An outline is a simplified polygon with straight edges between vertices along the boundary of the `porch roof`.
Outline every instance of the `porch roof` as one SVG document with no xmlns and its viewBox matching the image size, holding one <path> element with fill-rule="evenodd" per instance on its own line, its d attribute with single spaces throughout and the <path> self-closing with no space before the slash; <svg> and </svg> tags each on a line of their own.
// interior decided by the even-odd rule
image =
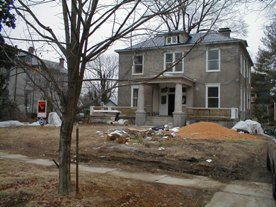
<svg viewBox="0 0 276 207">
<path fill-rule="evenodd" d="M 169 83 L 179 83 L 188 86 L 192 87 L 194 84 L 195 82 L 196 81 L 182 74 L 180 75 L 162 75 L 156 78 L 156 77 L 157 76 L 151 77 L 144 78 L 143 82 L 146 82 L 148 84 L 152 84 Z"/>
</svg>

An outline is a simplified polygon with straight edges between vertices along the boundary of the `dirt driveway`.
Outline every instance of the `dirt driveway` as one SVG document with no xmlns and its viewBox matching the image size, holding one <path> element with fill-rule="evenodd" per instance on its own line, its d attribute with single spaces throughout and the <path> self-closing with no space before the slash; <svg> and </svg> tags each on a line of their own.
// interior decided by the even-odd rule
<svg viewBox="0 0 276 207">
<path fill-rule="evenodd" d="M 161 173 L 170 174 L 176 176 L 182 176 L 186 173 L 197 175 L 204 175 L 227 184 L 235 180 L 239 180 L 270 183 L 270 176 L 265 167 L 266 149 L 267 140 L 263 137 L 259 137 L 252 139 L 224 139 L 220 140 L 216 139 L 195 139 L 179 137 L 164 139 L 150 140 L 142 139 L 139 136 L 131 138 L 128 144 L 119 144 L 115 142 L 107 142 L 101 132 L 106 132 L 111 128 L 125 128 L 121 126 L 93 125 L 79 125 L 80 137 L 80 157 L 82 162 L 90 165 L 102 167 L 107 166 L 120 168 L 132 172 L 145 171 L 155 173 Z M 58 139 L 59 129 L 51 127 L 22 127 L 18 128 L 4 128 L 0 129 L 0 151 L 13 153 L 17 153 L 33 157 L 40 158 L 57 159 Z M 207 191 L 205 196 L 202 196 L 201 190 L 190 190 L 189 198 L 193 206 L 203 206 L 210 200 L 213 195 L 214 191 Z M 149 197 L 145 196 L 153 206 L 187 206 L 183 200 L 178 202 L 182 204 L 171 205 L 164 199 L 163 204 L 153 205 L 154 201 L 158 201 L 160 197 Z M 154 188 L 153 192 L 156 193 L 158 188 Z M 135 189 L 128 188 L 129 192 Z M 198 202 L 193 202 L 196 197 Z M 74 143 L 71 150 L 74 151 Z M 182 191 L 177 188 L 178 192 Z M 131 206 L 139 206 L 138 204 Z M 74 135 L 72 141 L 74 142 Z M 141 206 L 147 206 L 146 204 Z"/>
</svg>

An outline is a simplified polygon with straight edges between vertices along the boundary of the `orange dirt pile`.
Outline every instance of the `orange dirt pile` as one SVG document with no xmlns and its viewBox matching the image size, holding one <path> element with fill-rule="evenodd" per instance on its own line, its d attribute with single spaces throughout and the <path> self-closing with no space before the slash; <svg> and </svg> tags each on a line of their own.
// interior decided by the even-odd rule
<svg viewBox="0 0 276 207">
<path fill-rule="evenodd" d="M 180 131 L 178 133 L 179 136 L 183 138 L 200 139 L 249 139 L 253 139 L 257 138 L 254 135 L 241 133 L 237 132 L 236 131 L 211 122 L 197 122 L 199 123 L 194 123 L 190 125 L 180 128 Z"/>
</svg>

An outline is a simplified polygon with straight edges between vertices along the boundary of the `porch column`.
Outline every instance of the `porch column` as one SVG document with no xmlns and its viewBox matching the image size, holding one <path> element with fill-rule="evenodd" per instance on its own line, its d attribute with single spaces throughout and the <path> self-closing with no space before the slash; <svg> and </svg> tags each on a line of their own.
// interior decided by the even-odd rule
<svg viewBox="0 0 276 207">
<path fill-rule="evenodd" d="M 184 114 L 182 110 L 182 84 L 178 83 L 175 86 L 175 109 L 173 113 L 174 126 L 183 126 L 185 122 L 185 118 Z"/>
<path fill-rule="evenodd" d="M 182 84 L 177 83 L 175 87 L 175 108 L 174 112 L 182 112 Z"/>
<path fill-rule="evenodd" d="M 144 90 L 144 86 L 142 83 L 140 86 L 139 84 L 138 94 L 137 109 L 135 119 L 135 124 L 139 126 L 142 125 L 144 125 L 146 120 L 146 113 L 144 109 L 144 95 L 145 97 Z"/>
</svg>

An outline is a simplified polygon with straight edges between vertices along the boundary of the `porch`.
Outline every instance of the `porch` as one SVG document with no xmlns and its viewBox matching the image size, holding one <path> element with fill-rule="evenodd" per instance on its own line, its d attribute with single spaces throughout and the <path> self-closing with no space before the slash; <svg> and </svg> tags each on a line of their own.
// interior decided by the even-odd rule
<svg viewBox="0 0 276 207">
<path fill-rule="evenodd" d="M 183 107 L 183 113 L 182 115 L 186 122 L 192 123 L 198 121 L 203 121 L 224 122 L 228 122 L 230 123 L 239 119 L 239 108 L 215 108 L 193 107 Z M 115 115 L 120 112 L 119 118 L 128 119 L 130 123 L 134 123 L 136 113 L 137 109 L 136 107 L 122 106 L 118 106 L 112 107 L 112 110 L 107 110 L 113 113 L 109 113 L 106 115 L 97 112 L 102 112 L 103 107 L 99 106 L 95 106 L 90 109 L 90 116 L 91 122 L 105 122 L 111 118 L 111 117 L 115 118 Z M 158 114 L 152 113 L 152 106 L 148 106 L 144 108 L 146 122 L 142 125 L 151 126 L 156 126 L 171 123 L 175 125 L 174 122 L 173 116 L 163 116 Z"/>
<path fill-rule="evenodd" d="M 185 123 L 185 114 L 183 110 L 187 105 L 193 105 L 193 100 L 194 80 L 179 74 L 175 75 L 161 76 L 157 78 L 144 80 L 145 83 L 140 85 L 136 86 L 136 97 L 135 97 L 137 109 L 135 113 L 135 125 L 142 125 L 155 123 L 159 120 L 153 120 L 160 116 L 159 121 L 165 122 L 164 118 L 165 119 L 170 119 L 174 126 L 183 126 Z"/>
<path fill-rule="evenodd" d="M 187 107 L 183 112 L 183 118 L 186 122 L 190 122 L 190 123 L 198 121 L 204 121 L 223 122 L 227 122 L 231 123 L 239 119 L 239 110 L 236 108 L 213 108 L 193 107 Z M 166 116 L 150 115 L 150 113 L 147 113 L 147 115 L 145 125 L 150 126 L 154 126 L 161 125 L 169 123 L 173 123 L 173 116 Z"/>
</svg>

